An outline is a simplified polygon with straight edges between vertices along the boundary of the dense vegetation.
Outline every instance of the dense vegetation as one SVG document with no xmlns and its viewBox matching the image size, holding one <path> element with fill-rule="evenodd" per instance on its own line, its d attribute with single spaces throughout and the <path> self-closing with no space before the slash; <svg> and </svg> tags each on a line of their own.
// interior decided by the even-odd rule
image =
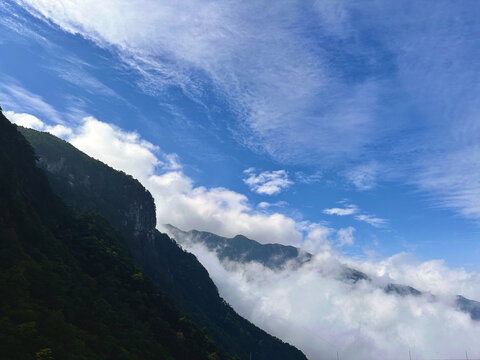
<svg viewBox="0 0 480 360">
<path fill-rule="evenodd" d="M 153 199 L 140 183 L 131 177 L 89 157 L 68 143 L 49 134 L 29 129 L 19 128 L 35 149 L 39 166 L 45 170 L 55 191 L 78 212 L 86 211 L 99 213 L 124 235 L 135 259 L 142 267 L 147 275 L 184 311 L 198 324 L 206 329 L 211 337 L 229 353 L 244 359 L 305 359 L 304 355 L 298 350 L 261 330 L 240 316 L 219 296 L 218 291 L 205 269 L 198 261 L 195 256 L 182 250 L 173 240 L 155 229 L 155 213 Z"/>
<path fill-rule="evenodd" d="M 33 150 L 16 128 L 0 112 L 0 348 L 0 358 L 12 360 L 34 359 L 38 360 L 71 359 L 227 359 L 226 355 L 165 296 L 156 287 L 135 263 L 123 238 L 105 219 L 96 214 L 74 214 L 52 191 L 45 175 L 36 165 Z"/>
</svg>

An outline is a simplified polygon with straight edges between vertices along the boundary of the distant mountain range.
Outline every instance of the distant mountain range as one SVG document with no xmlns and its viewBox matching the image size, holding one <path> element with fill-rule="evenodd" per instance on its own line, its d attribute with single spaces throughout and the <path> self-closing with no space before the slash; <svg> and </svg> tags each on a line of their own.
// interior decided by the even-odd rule
<svg viewBox="0 0 480 360">
<path fill-rule="evenodd" d="M 193 244 L 201 244 L 207 247 L 211 251 L 215 251 L 220 260 L 227 260 L 242 263 L 254 261 L 259 263 L 270 269 L 279 270 L 288 266 L 291 268 L 297 268 L 312 260 L 313 255 L 301 249 L 291 246 L 287 246 L 279 244 L 262 244 L 258 242 L 241 235 L 238 235 L 232 238 L 227 238 L 208 232 L 194 230 L 188 231 L 183 231 L 170 224 L 166 224 L 167 232 L 180 244 L 186 245 Z M 455 305 L 458 310 L 468 313 L 473 320 L 480 321 L 480 302 L 468 299 L 458 294 L 455 299 Z M 371 282 L 373 278 L 362 272 L 341 264 L 338 270 L 338 280 L 354 283 L 363 280 Z M 420 296 L 426 294 L 410 286 L 399 284 L 389 283 L 383 286 L 383 290 L 387 293 L 393 293 L 402 296 Z M 434 302 L 435 295 L 428 294 Z"/>
<path fill-rule="evenodd" d="M 74 213 L 94 213 L 101 216 L 124 237 L 133 258 L 148 278 L 183 312 L 198 326 L 204 330 L 228 355 L 242 359 L 306 359 L 303 353 L 294 347 L 266 333 L 237 314 L 219 295 L 216 287 L 205 269 L 198 261 L 195 256 L 182 250 L 172 239 L 156 230 L 156 220 L 155 207 L 152 196 L 139 182 L 123 172 L 117 171 L 83 153 L 67 142 L 48 134 L 29 129 L 17 127 L 35 151 L 37 166 L 44 171 L 53 189 L 71 208 Z M 223 354 L 219 349 L 216 354 Z"/>
</svg>

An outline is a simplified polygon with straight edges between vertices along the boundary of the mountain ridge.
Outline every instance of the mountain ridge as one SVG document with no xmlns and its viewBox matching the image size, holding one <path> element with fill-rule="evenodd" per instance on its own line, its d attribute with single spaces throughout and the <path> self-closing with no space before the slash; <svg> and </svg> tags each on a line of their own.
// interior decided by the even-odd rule
<svg viewBox="0 0 480 360">
<path fill-rule="evenodd" d="M 237 235 L 231 238 L 223 237 L 209 232 L 193 230 L 187 231 L 181 230 L 170 224 L 164 224 L 170 234 L 174 238 L 181 244 L 188 243 L 200 243 L 204 245 L 211 251 L 215 251 L 219 259 L 222 261 L 226 259 L 242 263 L 252 261 L 256 261 L 273 270 L 279 270 L 288 265 L 294 268 L 299 267 L 313 259 L 313 255 L 295 247 L 278 244 L 263 244 L 242 235 Z M 472 320 L 480 321 L 480 302 L 466 298 L 460 295 L 455 295 L 455 305 L 456 309 L 469 314 Z M 402 296 L 415 296 L 428 295 L 434 301 L 436 296 L 418 290 L 411 286 L 407 285 L 392 283 L 388 283 L 381 288 L 387 294 L 393 293 Z M 355 283 L 361 280 L 372 281 L 370 276 L 358 270 L 346 266 L 342 264 L 339 272 L 340 276 L 338 280 Z M 244 243 L 246 238 L 251 246 L 247 247 L 243 246 L 239 241 Z M 295 248 L 297 252 L 290 249 Z"/>
</svg>

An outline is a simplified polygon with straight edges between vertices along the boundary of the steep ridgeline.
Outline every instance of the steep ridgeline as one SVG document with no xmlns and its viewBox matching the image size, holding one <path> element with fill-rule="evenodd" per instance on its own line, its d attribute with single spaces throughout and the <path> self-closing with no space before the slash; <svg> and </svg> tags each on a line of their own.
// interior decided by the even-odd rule
<svg viewBox="0 0 480 360">
<path fill-rule="evenodd" d="M 265 266 L 274 270 L 278 270 L 287 266 L 296 268 L 312 260 L 313 255 L 294 247 L 277 244 L 261 244 L 244 236 L 238 235 L 232 238 L 227 238 L 208 232 L 194 230 L 188 231 L 183 231 L 171 225 L 167 224 L 168 233 L 180 244 L 188 245 L 193 244 L 202 244 L 207 247 L 210 251 L 215 251 L 219 259 L 239 262 L 244 263 L 252 261 L 258 262 Z M 340 268 L 336 270 L 338 280 L 353 283 L 355 283 L 361 280 L 373 281 L 368 275 L 357 270 L 340 264 Z M 473 320 L 480 321 L 480 302 L 468 299 L 459 295 L 456 298 L 456 309 L 468 313 Z M 386 293 L 393 293 L 402 296 L 419 296 L 424 294 L 411 286 L 389 283 L 382 287 Z M 435 296 L 431 296 L 431 300 L 435 300 Z"/>
<path fill-rule="evenodd" d="M 73 360 L 97 359 L 101 360 L 188 359 L 231 359 L 206 334 L 189 320 L 153 283 L 134 262 L 125 240 L 104 218 L 94 214 L 74 214 L 52 190 L 43 171 L 36 166 L 34 152 L 26 140 L 0 111 L 0 347 L 1 359 L 36 360 L 58 359 Z"/>
<path fill-rule="evenodd" d="M 215 251 L 219 259 L 240 262 L 244 263 L 253 261 L 258 262 L 267 267 L 274 270 L 278 270 L 287 266 L 296 268 L 312 260 L 313 255 L 296 247 L 277 244 L 262 244 L 256 241 L 241 235 L 230 238 L 223 237 L 209 232 L 193 230 L 189 231 L 183 231 L 167 223 L 165 226 L 169 234 L 180 244 L 196 243 L 205 245 L 211 251 Z M 368 276 L 362 272 L 343 266 L 338 272 L 343 280 L 352 282 L 356 282 L 360 280 L 367 280 Z"/>
<path fill-rule="evenodd" d="M 209 335 L 229 353 L 243 359 L 307 359 L 300 351 L 261 330 L 240 316 L 219 296 L 218 291 L 205 269 L 198 261 L 195 256 L 182 250 L 173 240 L 155 229 L 155 211 L 152 197 L 139 182 L 131 177 L 89 157 L 68 143 L 49 134 L 23 128 L 19 128 L 35 150 L 39 166 L 45 170 L 53 188 L 61 197 L 77 211 L 91 211 L 101 214 L 118 230 L 124 235 L 136 261 L 141 265 L 147 275 L 184 311 L 199 325 L 206 328 Z"/>
<path fill-rule="evenodd" d="M 189 238 L 194 242 L 199 242 L 207 246 L 208 250 L 216 250 L 220 260 L 226 259 L 239 262 L 247 262 L 256 261 L 272 269 L 281 269 L 288 261 L 294 266 L 301 266 L 302 264 L 311 260 L 312 255 L 295 247 L 276 244 L 261 244 L 242 235 L 238 235 L 231 239 L 219 236 L 212 233 L 193 230 L 187 233 L 180 230 L 171 225 L 164 225 L 172 236 L 180 241 L 184 241 L 184 239 Z"/>
</svg>

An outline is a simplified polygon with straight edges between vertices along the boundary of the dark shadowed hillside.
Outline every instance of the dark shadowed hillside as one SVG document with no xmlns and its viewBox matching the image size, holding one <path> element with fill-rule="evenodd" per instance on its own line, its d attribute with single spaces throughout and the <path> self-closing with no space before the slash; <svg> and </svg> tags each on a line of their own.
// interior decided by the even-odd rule
<svg viewBox="0 0 480 360">
<path fill-rule="evenodd" d="M 205 269 L 193 255 L 184 251 L 165 234 L 158 232 L 155 228 L 155 211 L 152 197 L 137 180 L 85 155 L 68 143 L 49 134 L 21 128 L 22 132 L 34 148 L 38 159 L 38 165 L 45 170 L 55 191 L 78 212 L 91 211 L 101 214 L 117 229 L 124 235 L 136 260 L 159 287 L 174 299 L 175 303 L 200 325 L 206 328 L 209 335 L 228 352 L 243 359 L 305 359 L 304 355 L 297 349 L 266 333 L 238 315 L 219 295 L 216 287 Z"/>
<path fill-rule="evenodd" d="M 0 348 L 0 358 L 9 360 L 100 359 L 110 360 L 177 359 L 228 359 L 226 355 L 163 294 L 135 263 L 121 234 L 111 227 L 105 219 L 95 214 L 74 214 L 53 192 L 43 171 L 36 166 L 33 149 L 11 123 L 0 112 Z"/>
</svg>

